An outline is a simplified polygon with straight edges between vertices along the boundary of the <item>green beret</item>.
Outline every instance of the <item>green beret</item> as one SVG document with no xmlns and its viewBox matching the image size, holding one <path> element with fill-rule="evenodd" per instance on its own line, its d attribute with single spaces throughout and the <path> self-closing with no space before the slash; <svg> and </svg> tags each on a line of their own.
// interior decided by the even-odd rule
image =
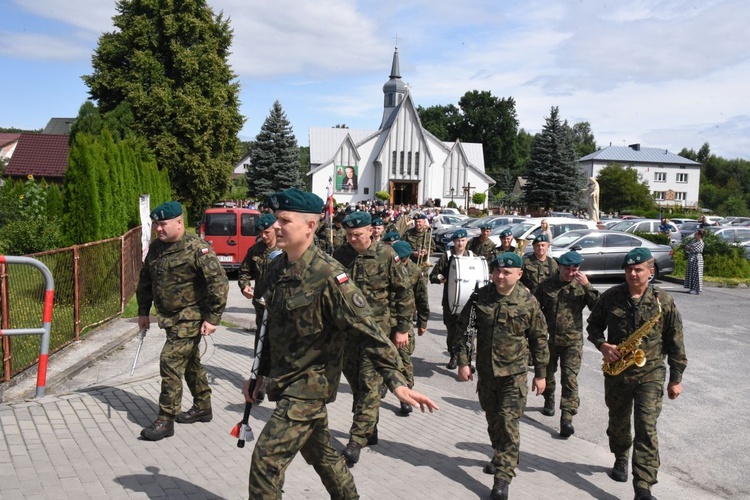
<svg viewBox="0 0 750 500">
<path fill-rule="evenodd" d="M 423 213 L 418 213 L 411 217 L 415 220 L 426 220 L 427 218 L 427 216 Z"/>
<path fill-rule="evenodd" d="M 324 206 L 323 200 L 317 195 L 294 188 L 290 188 L 283 191 L 270 195 L 267 202 L 274 211 L 278 210 L 304 213 L 319 214 Z"/>
<path fill-rule="evenodd" d="M 262 231 L 267 229 L 271 227 L 276 221 L 276 217 L 272 214 L 263 214 L 258 220 L 256 224 L 257 228 Z"/>
<path fill-rule="evenodd" d="M 465 229 L 457 229 L 452 235 L 450 240 L 454 240 L 467 237 L 467 233 Z"/>
<path fill-rule="evenodd" d="M 500 238 L 504 238 L 507 237 L 512 236 L 512 231 L 509 229 L 504 229 L 499 235 Z"/>
<path fill-rule="evenodd" d="M 370 226 L 372 221 L 371 216 L 368 212 L 358 211 L 352 213 L 346 217 L 343 221 L 343 225 L 347 228 L 359 228 L 363 227 Z"/>
<path fill-rule="evenodd" d="M 645 247 L 636 247 L 627 253 L 623 261 L 622 270 L 629 266 L 646 262 L 653 258 L 651 253 L 649 249 Z"/>
<path fill-rule="evenodd" d="M 374 226 L 384 226 L 385 223 L 384 222 L 381 218 L 377 217 L 373 219 L 372 218 L 371 225 Z"/>
<path fill-rule="evenodd" d="M 150 214 L 150 218 L 154 221 L 161 221 L 173 219 L 183 214 L 183 210 L 181 204 L 176 201 L 169 201 L 157 206 Z"/>
<path fill-rule="evenodd" d="M 559 265 L 564 266 L 571 266 L 576 267 L 580 266 L 583 261 L 583 259 L 579 253 L 575 251 L 569 251 L 562 255 L 558 260 Z"/>
<path fill-rule="evenodd" d="M 342 221 L 346 218 L 346 214 L 343 212 L 339 212 L 335 214 L 333 218 L 333 222 L 344 222 Z"/>
<path fill-rule="evenodd" d="M 484 223 L 479 226 L 480 228 L 480 230 L 492 229 L 493 228 L 492 224 L 488 223 Z"/>
<path fill-rule="evenodd" d="M 391 242 L 400 241 L 400 236 L 399 232 L 395 231 L 386 232 L 382 239 L 383 242 Z"/>
<path fill-rule="evenodd" d="M 395 251 L 399 257 L 399 258 L 404 259 L 408 258 L 412 252 L 412 247 L 407 241 L 403 241 L 399 240 L 394 242 L 392 246 Z"/>
<path fill-rule="evenodd" d="M 493 269 L 497 267 L 516 268 L 522 268 L 523 264 L 523 261 L 521 257 L 515 253 L 511 252 L 506 252 L 501 254 L 490 263 L 490 268 Z"/>
<path fill-rule="evenodd" d="M 549 243 L 549 239 L 547 235 L 545 234 L 539 234 L 533 239 L 533 243 L 531 244 L 536 244 L 541 242 L 545 242 Z"/>
</svg>

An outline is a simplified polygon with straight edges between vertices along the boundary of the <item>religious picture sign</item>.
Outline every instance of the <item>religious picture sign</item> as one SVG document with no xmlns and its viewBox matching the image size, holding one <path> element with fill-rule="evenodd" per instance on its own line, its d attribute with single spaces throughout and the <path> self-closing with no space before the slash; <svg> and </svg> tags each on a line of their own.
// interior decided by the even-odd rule
<svg viewBox="0 0 750 500">
<path fill-rule="evenodd" d="M 340 165 L 335 168 L 336 177 L 335 175 L 335 191 L 343 193 L 358 193 L 358 170 L 357 166 L 346 166 Z"/>
</svg>

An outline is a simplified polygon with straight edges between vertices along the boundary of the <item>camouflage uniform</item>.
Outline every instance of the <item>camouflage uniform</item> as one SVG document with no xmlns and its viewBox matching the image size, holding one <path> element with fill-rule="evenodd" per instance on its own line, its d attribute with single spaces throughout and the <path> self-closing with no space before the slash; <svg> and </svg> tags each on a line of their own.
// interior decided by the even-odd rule
<svg viewBox="0 0 750 500">
<path fill-rule="evenodd" d="M 380 327 L 387 336 L 391 334 L 391 316 L 395 317 L 396 331 L 409 332 L 412 328 L 412 317 L 414 309 L 414 300 L 408 278 L 408 272 L 391 247 L 380 242 L 373 241 L 370 247 L 359 255 L 348 242 L 344 244 L 335 251 L 333 257 L 343 265 L 359 289 L 361 289 Z M 365 447 L 368 438 L 374 433 L 377 425 L 380 401 L 379 389 L 382 382 L 381 377 L 375 372 L 372 362 L 358 347 L 356 343 L 346 342 L 343 371 L 352 389 L 354 398 L 353 421 L 350 431 L 350 440 Z"/>
<path fill-rule="evenodd" d="M 519 458 L 520 435 L 519 422 L 526 405 L 529 350 L 533 353 L 535 378 L 544 378 L 549 357 L 546 339 L 546 324 L 538 303 L 525 288 L 517 284 L 509 295 L 505 296 L 498 293 L 495 285 L 491 282 L 473 294 L 461 313 L 458 325 L 459 336 L 454 347 L 460 366 L 470 365 L 470 352 L 465 340 L 465 336 L 473 304 L 476 308 L 477 345 L 476 350 L 477 390 L 481 407 L 485 411 L 490 439 L 495 452 L 492 462 L 496 466 L 495 478 L 510 483 Z"/>
<path fill-rule="evenodd" d="M 546 388 L 544 392 L 545 401 L 550 401 L 553 408 L 556 386 L 555 375 L 559 361 L 561 372 L 561 382 L 562 390 L 560 407 L 563 420 L 572 421 L 572 417 L 577 414 L 579 403 L 577 375 L 580 371 L 583 347 L 582 310 L 587 307 L 591 310 L 598 299 L 599 293 L 591 284 L 581 285 L 575 278 L 570 282 L 561 281 L 558 273 L 540 283 L 534 294 L 538 301 L 545 317 L 549 336 L 548 343 L 550 358 L 547 367 Z"/>
<path fill-rule="evenodd" d="M 454 256 L 453 251 L 448 251 L 440 257 L 430 274 L 430 283 L 441 284 L 439 276 L 442 275 L 446 280 L 443 287 L 442 306 L 443 322 L 447 330 L 446 346 L 451 358 L 455 357 L 454 346 L 456 341 L 457 325 L 459 314 L 455 314 L 451 313 L 452 307 L 448 300 L 448 281 L 451 260 Z M 465 251 L 466 256 L 473 256 L 473 252 Z"/>
<path fill-rule="evenodd" d="M 558 271 L 558 264 L 556 260 L 548 255 L 544 261 L 539 260 L 533 253 L 529 257 L 524 257 L 523 270 L 523 274 L 520 280 L 523 285 L 533 294 L 534 294 L 538 286 L 546 279 L 556 275 Z"/>
<path fill-rule="evenodd" d="M 384 234 L 390 232 L 399 232 L 397 226 L 395 222 L 391 221 L 386 224 L 385 223 Z"/>
<path fill-rule="evenodd" d="M 662 308 L 662 318 L 638 347 L 644 350 L 647 361 L 643 367 L 631 366 L 617 376 L 604 375 L 605 401 L 609 410 L 608 434 L 610 449 L 617 458 L 627 457 L 633 445 L 632 470 L 634 488 L 648 488 L 657 482 L 657 474 L 660 463 L 659 458 L 656 425 L 662 407 L 663 387 L 666 376 L 665 354 L 669 365 L 669 382 L 680 383 L 687 363 L 683 339 L 682 319 L 670 294 L 651 285 L 637 303 L 631 298 L 627 284 L 620 284 L 603 293 L 588 319 L 588 340 L 599 349 L 605 341 L 604 331 L 607 330 L 607 343 L 617 345 L 622 342 L 641 325 L 655 316 L 658 311 L 657 296 Z M 631 431 L 631 414 L 633 414 L 635 433 L 634 440 Z"/>
<path fill-rule="evenodd" d="M 346 242 L 346 230 L 342 227 L 338 227 L 334 224 L 330 229 L 325 225 L 318 235 L 318 246 L 323 250 L 331 254 L 342 245 Z M 333 235 L 333 246 L 331 249 L 331 232 Z"/>
<path fill-rule="evenodd" d="M 417 232 L 416 228 L 410 228 L 401 235 L 401 240 L 409 243 L 414 251 L 418 251 L 421 249 L 427 250 L 428 247 L 432 248 L 431 240 L 432 234 L 428 227 L 421 232 Z M 412 255 L 411 260 L 416 263 L 418 259 Z M 429 255 L 423 258 L 429 263 Z"/>
<path fill-rule="evenodd" d="M 476 255 L 481 257 L 485 257 L 488 262 L 492 260 L 495 256 L 495 243 L 488 238 L 486 241 L 482 242 L 479 236 L 476 236 L 471 239 L 467 245 L 467 250 L 471 251 Z"/>
<path fill-rule="evenodd" d="M 430 312 L 426 279 L 420 267 L 411 261 L 406 261 L 405 265 L 409 274 L 408 278 L 411 285 L 416 310 L 417 322 L 417 328 L 426 328 Z M 413 328 L 407 329 L 409 337 L 409 342 L 407 346 L 398 349 L 404 369 L 404 375 L 407 380 L 408 387 L 412 388 L 414 384 L 413 366 L 411 362 L 411 357 L 415 348 L 415 338 Z M 393 310 L 394 304 L 390 304 Z"/>
<path fill-rule="evenodd" d="M 282 477 L 291 460 L 300 452 L 307 463 L 315 467 L 332 499 L 359 499 L 352 475 L 333 446 L 329 430 L 326 404 L 335 400 L 340 379 L 345 344 L 354 346 L 371 360 L 391 390 L 407 384 L 401 373 L 397 352 L 373 319 L 374 315 L 360 291 L 347 276 L 342 266 L 312 244 L 296 263 L 290 264 L 285 253 L 272 262 L 257 290 L 266 300 L 268 311 L 267 336 L 262 354 L 260 374 L 264 376 L 268 398 L 278 404 L 260 435 L 253 452 L 249 483 L 249 498 L 274 499 L 281 498 Z"/>
<path fill-rule="evenodd" d="M 248 250 L 248 251 L 241 265 L 238 276 L 238 283 L 240 290 L 244 290 L 245 286 L 250 286 L 253 279 L 256 284 L 260 282 L 270 262 L 269 256 L 274 249 L 270 248 L 260 239 Z M 259 300 L 260 296 L 254 295 L 252 302 L 255 310 L 256 322 L 256 349 L 257 347 L 257 334 L 260 330 L 265 307 Z"/>
<path fill-rule="evenodd" d="M 184 378 L 193 398 L 194 405 L 200 410 L 211 409 L 211 390 L 208 384 L 206 373 L 200 362 L 199 346 L 202 336 L 199 332 L 204 321 L 218 326 L 225 307 L 228 293 L 228 281 L 224 271 L 211 247 L 204 241 L 194 235 L 185 234 L 181 239 L 173 243 L 165 243 L 157 239 L 151 243 L 140 276 L 136 292 L 139 316 L 148 316 L 153 301 L 159 318 L 158 325 L 165 330 L 167 339 L 160 356 L 160 372 L 162 379 L 158 419 L 173 420 L 180 411 Z"/>
<path fill-rule="evenodd" d="M 505 252 L 516 253 L 516 247 L 512 245 L 511 245 L 507 248 L 503 248 L 503 247 L 499 245 L 494 248 L 492 253 L 488 260 L 493 260 L 500 255 Z"/>
</svg>

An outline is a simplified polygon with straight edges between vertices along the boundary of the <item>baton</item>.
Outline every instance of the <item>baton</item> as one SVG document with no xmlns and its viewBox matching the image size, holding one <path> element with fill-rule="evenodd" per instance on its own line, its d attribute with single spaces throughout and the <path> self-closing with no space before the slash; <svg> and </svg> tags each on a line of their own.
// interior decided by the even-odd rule
<svg viewBox="0 0 750 500">
<path fill-rule="evenodd" d="M 145 337 L 147 330 L 145 328 L 140 330 L 139 335 L 139 340 L 135 357 L 131 370 L 130 375 L 133 376 L 135 369 L 141 350 Z"/>
</svg>

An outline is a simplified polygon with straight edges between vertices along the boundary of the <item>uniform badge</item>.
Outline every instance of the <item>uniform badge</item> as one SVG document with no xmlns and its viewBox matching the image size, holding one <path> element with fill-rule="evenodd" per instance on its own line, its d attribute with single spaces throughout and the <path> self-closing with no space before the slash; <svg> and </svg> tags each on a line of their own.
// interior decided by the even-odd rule
<svg viewBox="0 0 750 500">
<path fill-rule="evenodd" d="M 345 273 L 341 273 L 335 277 L 335 279 L 338 285 L 343 285 L 343 284 L 348 282 L 349 278 L 347 274 Z"/>
<path fill-rule="evenodd" d="M 394 258 L 395 263 L 396 262 L 400 262 L 400 258 L 397 254 Z"/>
<path fill-rule="evenodd" d="M 275 210 L 277 210 L 279 207 L 279 203 L 277 198 L 278 197 L 274 195 L 269 198 L 270 203 L 274 209 Z"/>
<path fill-rule="evenodd" d="M 201 251 L 202 254 L 205 255 L 209 253 L 211 251 L 207 248 L 202 248 Z"/>
<path fill-rule="evenodd" d="M 361 308 L 365 307 L 366 303 L 364 299 L 359 293 L 355 293 L 352 297 L 352 301 L 357 307 Z"/>
</svg>

